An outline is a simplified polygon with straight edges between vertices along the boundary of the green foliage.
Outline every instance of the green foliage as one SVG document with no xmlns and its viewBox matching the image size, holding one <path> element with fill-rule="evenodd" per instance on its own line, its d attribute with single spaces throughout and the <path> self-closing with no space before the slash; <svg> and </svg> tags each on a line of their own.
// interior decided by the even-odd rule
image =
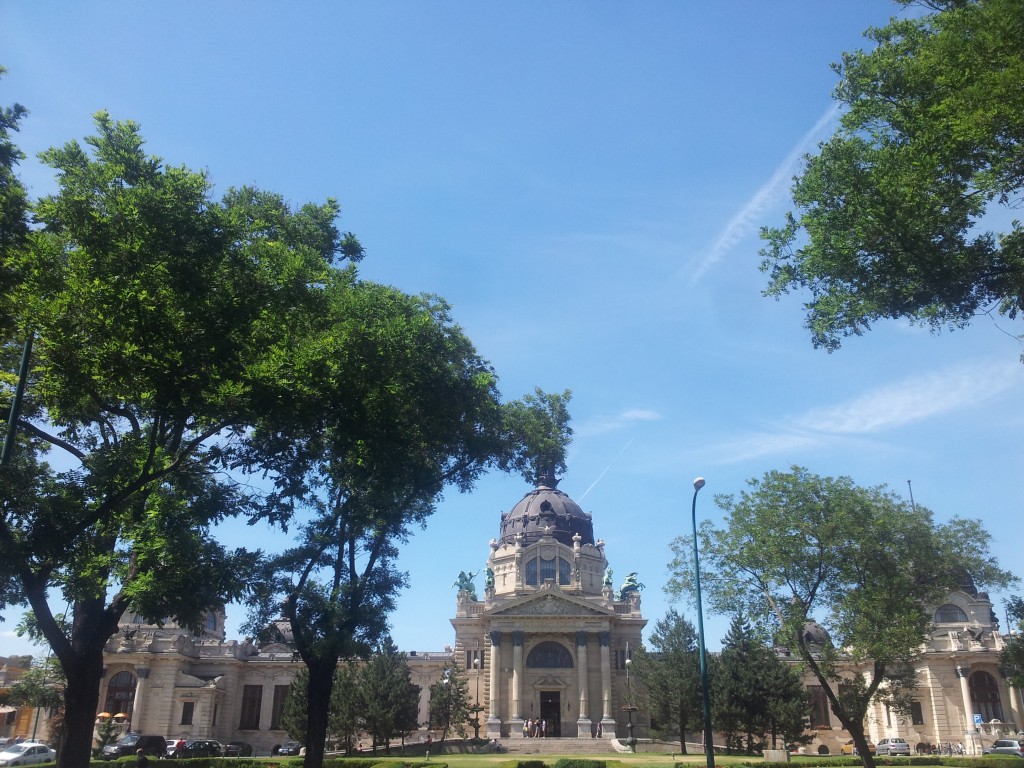
<svg viewBox="0 0 1024 768">
<path fill-rule="evenodd" d="M 243 438 L 255 419 L 284 397 L 291 383 L 281 373 L 305 317 L 317 313 L 322 287 L 336 271 L 333 259 L 360 254 L 335 228 L 336 202 L 290 209 L 279 196 L 250 189 L 230 190 L 220 202 L 212 198 L 207 176 L 145 154 L 138 125 L 97 114 L 96 135 L 45 151 L 40 157 L 57 172 L 58 190 L 30 204 L 34 226 L 16 248 L 5 249 L 0 287 L 3 386 L 10 386 L 16 358 L 10 353 L 32 330 L 36 337 L 15 459 L 0 472 L 0 606 L 29 601 L 37 623 L 67 676 L 66 738 L 60 761 L 82 763 L 90 749 L 103 646 L 128 608 L 156 622 L 170 617 L 183 627 L 197 630 L 208 611 L 244 594 L 254 556 L 222 546 L 210 535 L 213 524 L 248 507 L 247 492 L 220 473 L 225 448 Z M 62 623 L 50 612 L 48 598 L 55 593 L 72 606 L 70 621 Z M 42 461 L 46 450 L 60 455 L 52 466 Z"/>
<path fill-rule="evenodd" d="M 362 702 L 362 728 L 372 738 L 374 749 L 382 743 L 388 750 L 390 739 L 403 738 L 418 728 L 417 717 L 420 688 L 411 682 L 411 670 L 408 664 L 406 654 L 400 652 L 388 637 L 360 671 L 358 688 Z"/>
<path fill-rule="evenodd" d="M 501 465 L 504 470 L 519 472 L 530 484 L 555 481 L 566 469 L 566 452 L 573 435 L 568 408 L 571 393 L 568 389 L 561 393 L 547 393 L 536 387 L 535 392 L 505 406 L 505 428 L 508 434 L 508 444 L 510 451 L 503 457 Z"/>
<path fill-rule="evenodd" d="M 96 735 L 94 739 L 93 757 L 99 759 L 102 755 L 103 747 L 117 740 L 118 736 L 118 730 L 113 718 L 106 718 L 96 730 Z M 132 760 L 136 759 L 133 755 Z"/>
<path fill-rule="evenodd" d="M 914 685 L 913 669 L 931 622 L 929 607 L 959 586 L 966 571 L 978 587 L 1006 585 L 1013 577 L 999 568 L 988 552 L 989 535 L 978 522 L 956 518 L 936 525 L 929 510 L 907 503 L 882 487 L 861 489 L 848 478 L 822 478 L 796 466 L 789 472 L 769 472 L 738 497 L 719 495 L 715 501 L 725 513 L 725 529 L 715 529 L 709 522 L 701 529 L 702 579 L 711 609 L 728 614 L 739 608 L 763 626 L 774 629 L 782 641 L 792 646 L 823 687 L 833 712 L 856 740 L 863 739 L 863 723 L 870 700 L 877 699 L 900 708 Z M 678 595 L 691 594 L 690 540 L 676 539 L 669 592 Z M 814 619 L 830 633 L 831 644 L 812 646 L 802 629 Z M 867 664 L 871 676 L 847 676 L 841 671 L 846 663 Z"/>
<path fill-rule="evenodd" d="M 609 762 L 616 763 L 620 761 L 610 761 L 580 758 L 563 758 L 556 761 L 551 768 L 608 768 Z"/>
<path fill-rule="evenodd" d="M 806 323 L 815 345 L 834 351 L 845 336 L 863 334 L 877 319 L 901 317 L 937 329 L 966 326 L 979 313 L 998 312 L 1014 319 L 1024 306 L 1024 231 L 1015 219 L 1000 233 L 987 228 L 1003 219 L 990 213 L 1019 206 L 1024 170 L 1024 50 L 1024 23 L 1019 0 L 969 0 L 935 4 L 939 12 L 891 22 L 887 27 L 867 31 L 874 49 L 845 54 L 835 68 L 841 78 L 834 96 L 848 108 L 835 135 L 807 163 L 791 190 L 797 214 L 789 214 L 783 227 L 763 229 L 762 269 L 771 275 L 766 295 L 777 296 L 798 288 L 810 291 Z"/>
<path fill-rule="evenodd" d="M 63 673 L 57 660 L 49 657 L 33 662 L 31 667 L 17 680 L 10 686 L 9 701 L 16 706 L 29 706 L 43 709 L 58 708 L 62 707 L 65 682 Z"/>
<path fill-rule="evenodd" d="M 632 669 L 645 698 L 645 706 L 649 711 L 659 737 L 680 741 L 682 753 L 686 753 L 686 732 L 703 729 L 701 683 L 697 632 L 691 622 L 677 613 L 673 608 L 656 623 L 649 638 L 650 651 L 643 647 L 634 653 Z"/>
<path fill-rule="evenodd" d="M 456 667 L 446 667 L 441 679 L 430 686 L 429 718 L 430 728 L 443 731 L 437 751 L 442 748 L 450 730 L 463 738 L 466 734 L 466 726 L 470 713 L 467 678 L 465 672 Z"/>
<path fill-rule="evenodd" d="M 1006 608 L 1010 625 L 1007 629 L 1013 631 L 1000 655 L 1000 663 L 1003 673 L 1009 684 L 1018 689 L 1024 688 L 1024 637 L 1022 633 L 1024 629 L 1024 601 L 1019 596 L 1013 595 L 1008 599 Z"/>
<path fill-rule="evenodd" d="M 783 744 L 808 743 L 811 739 L 803 734 L 805 717 L 810 714 L 806 690 L 795 670 L 779 658 L 773 649 L 767 646 L 741 614 L 736 614 L 725 637 L 714 675 L 713 721 L 726 735 L 726 745 L 752 754 L 773 746 L 781 739 Z"/>
</svg>

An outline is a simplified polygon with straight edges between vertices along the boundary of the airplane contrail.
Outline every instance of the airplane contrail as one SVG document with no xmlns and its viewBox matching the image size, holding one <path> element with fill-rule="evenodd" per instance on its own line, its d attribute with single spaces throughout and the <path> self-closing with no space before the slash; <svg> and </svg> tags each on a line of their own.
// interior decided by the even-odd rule
<svg viewBox="0 0 1024 768">
<path fill-rule="evenodd" d="M 596 486 L 609 470 L 614 463 L 621 457 L 634 441 L 634 438 L 631 438 L 616 456 L 605 468 L 594 481 L 579 498 L 578 501 L 582 501 L 591 490 Z"/>
</svg>

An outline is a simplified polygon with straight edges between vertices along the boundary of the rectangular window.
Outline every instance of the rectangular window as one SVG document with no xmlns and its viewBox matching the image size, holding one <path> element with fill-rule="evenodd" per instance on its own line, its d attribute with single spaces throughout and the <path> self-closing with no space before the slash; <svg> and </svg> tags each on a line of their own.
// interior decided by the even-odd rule
<svg viewBox="0 0 1024 768">
<path fill-rule="evenodd" d="M 913 725 L 922 725 L 925 723 L 923 715 L 923 711 L 921 703 L 918 701 L 911 701 L 911 717 Z"/>
<path fill-rule="evenodd" d="M 272 713 L 270 729 L 275 730 L 281 729 L 281 723 L 285 701 L 290 691 L 290 685 L 276 685 L 274 688 Z"/>
<path fill-rule="evenodd" d="M 627 657 L 631 658 L 631 652 L 628 652 L 624 649 L 613 651 L 613 658 L 614 668 L 617 670 L 622 670 L 626 669 L 626 664 L 625 664 Z"/>
<path fill-rule="evenodd" d="M 821 686 L 813 686 L 808 686 L 811 709 L 811 724 L 812 728 L 823 728 L 827 729 L 831 728 L 828 700 Z"/>
<path fill-rule="evenodd" d="M 466 661 L 466 666 L 465 668 L 467 672 L 476 669 L 483 669 L 483 652 L 479 649 L 473 649 L 471 650 L 467 650 L 465 655 Z"/>
<path fill-rule="evenodd" d="M 243 685 L 239 730 L 258 730 L 260 721 L 261 707 L 263 688 L 261 685 Z"/>
<path fill-rule="evenodd" d="M 214 702 L 213 709 L 211 726 L 216 726 L 217 724 L 218 710 L 219 704 Z"/>
<path fill-rule="evenodd" d="M 182 704 L 182 711 L 180 724 L 185 725 L 192 725 L 195 707 L 195 702 L 187 701 Z"/>
</svg>

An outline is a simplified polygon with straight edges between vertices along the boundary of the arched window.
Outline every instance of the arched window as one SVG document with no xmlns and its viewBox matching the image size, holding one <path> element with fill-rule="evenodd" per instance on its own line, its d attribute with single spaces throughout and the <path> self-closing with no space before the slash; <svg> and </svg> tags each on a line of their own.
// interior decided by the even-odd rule
<svg viewBox="0 0 1024 768">
<path fill-rule="evenodd" d="M 551 641 L 547 641 L 538 644 L 528 654 L 526 664 L 527 668 L 573 668 L 573 660 L 569 651 L 559 643 Z"/>
<path fill-rule="evenodd" d="M 114 675 L 108 683 L 104 710 L 112 715 L 123 713 L 131 716 L 133 709 L 133 704 L 136 687 L 136 678 L 130 671 L 123 671 Z"/>
<path fill-rule="evenodd" d="M 944 604 L 937 609 L 934 616 L 934 620 L 936 624 L 949 623 L 956 623 L 961 624 L 966 623 L 970 620 L 967 615 L 959 606 L 952 604 Z"/>
<path fill-rule="evenodd" d="M 974 713 L 980 714 L 985 722 L 989 722 L 993 720 L 1004 721 L 997 682 L 992 675 L 984 671 L 974 672 L 970 677 L 969 682 L 970 692 Z"/>
<path fill-rule="evenodd" d="M 559 557 L 547 560 L 537 557 L 527 561 L 525 567 L 525 584 L 532 586 L 536 586 L 548 580 L 552 580 L 561 585 L 568 585 L 571 581 L 571 564 L 563 558 Z"/>
</svg>

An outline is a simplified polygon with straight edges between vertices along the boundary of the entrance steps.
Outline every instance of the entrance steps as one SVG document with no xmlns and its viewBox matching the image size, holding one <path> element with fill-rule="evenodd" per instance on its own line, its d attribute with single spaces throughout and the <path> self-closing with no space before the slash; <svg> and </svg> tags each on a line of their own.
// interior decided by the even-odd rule
<svg viewBox="0 0 1024 768">
<path fill-rule="evenodd" d="M 554 738 L 504 738 L 500 740 L 501 746 L 511 754 L 568 754 L 573 755 L 596 754 L 614 754 L 616 750 L 611 739 L 601 738 L 552 737 Z"/>
</svg>

